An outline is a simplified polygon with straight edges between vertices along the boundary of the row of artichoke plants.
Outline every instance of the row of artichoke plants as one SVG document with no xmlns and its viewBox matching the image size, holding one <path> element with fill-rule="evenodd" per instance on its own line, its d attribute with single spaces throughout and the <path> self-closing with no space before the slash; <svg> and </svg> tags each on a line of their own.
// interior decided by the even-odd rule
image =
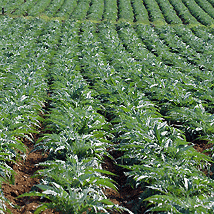
<svg viewBox="0 0 214 214">
<path fill-rule="evenodd" d="M 96 21 L 102 20 L 102 18 L 104 10 L 104 0 L 92 0 L 91 3 L 91 5 L 88 12 L 87 19 L 92 20 L 98 20 Z"/>
<path fill-rule="evenodd" d="M 117 0 L 105 0 L 103 17 L 104 20 L 116 21 L 117 19 L 118 10 L 117 5 Z"/>
<path fill-rule="evenodd" d="M 79 47 L 79 35 L 80 27 L 78 22 L 65 21 L 63 25 L 60 40 L 60 46 L 54 56 L 50 74 L 52 82 L 49 86 L 50 88 L 50 106 L 49 113 L 46 120 L 46 130 L 50 133 L 44 135 L 36 144 L 34 151 L 41 150 L 49 153 L 47 161 L 38 164 L 46 169 L 39 170 L 36 176 L 42 177 L 41 184 L 37 185 L 38 191 L 24 194 L 19 197 L 28 196 L 40 196 L 49 199 L 51 203 L 46 203 L 40 206 L 36 209 L 35 213 L 39 213 L 44 210 L 51 208 L 62 213 L 81 213 L 85 212 L 90 213 L 109 213 L 111 209 L 119 212 L 122 210 L 130 211 L 120 206 L 116 205 L 105 197 L 105 190 L 109 188 L 117 190 L 113 180 L 108 177 L 111 173 L 102 169 L 104 155 L 109 156 L 107 149 L 110 148 L 112 135 L 109 131 L 111 125 L 106 120 L 104 116 L 98 113 L 100 109 L 100 101 L 94 98 L 95 91 L 90 89 L 88 84 L 81 74 L 81 65 L 79 61 L 79 55 L 84 53 L 85 49 L 81 50 Z M 90 38 L 90 33 L 86 35 Z M 42 194 L 39 190 L 42 190 Z"/>
<path fill-rule="evenodd" d="M 150 21 L 154 23 L 155 24 L 165 24 L 165 20 L 161 10 L 160 9 L 157 2 L 154 0 L 144 0 L 143 2 L 148 12 Z"/>
<path fill-rule="evenodd" d="M 182 0 L 182 1 L 189 10 L 192 15 L 202 24 L 208 26 L 208 25 L 212 25 L 214 23 L 214 19 L 199 6 L 196 2 L 197 1 L 191 0 Z"/>
<path fill-rule="evenodd" d="M 46 69 L 44 65 L 44 57 L 37 57 L 35 53 L 42 55 L 44 51 L 43 48 L 36 45 L 37 41 L 37 36 L 41 34 L 41 32 L 45 25 L 42 21 L 36 20 L 32 21 L 21 19 L 14 20 L 9 18 L 3 18 L 0 20 L 1 24 L 1 33 L 0 31 L 2 49 L 0 56 L 1 63 L 0 68 L 1 77 L 0 84 L 0 109 L 1 113 L 0 120 L 0 149 L 1 161 L 0 165 L 1 181 L 1 187 L 3 182 L 9 182 L 14 185 L 15 179 L 15 173 L 11 166 L 19 159 L 25 159 L 26 155 L 26 148 L 22 141 L 23 137 L 33 142 L 34 140 L 33 134 L 37 133 L 43 119 L 42 116 L 44 114 L 43 109 L 45 105 L 47 85 L 46 76 Z M 1 213 L 5 213 L 6 209 L 5 202 L 11 203 L 5 199 L 1 189 L 1 196 L 0 207 Z"/>
<path fill-rule="evenodd" d="M 159 107 L 162 114 L 165 115 L 167 120 L 177 123 L 178 122 L 182 122 L 182 126 L 180 126 L 188 135 L 189 139 L 201 136 L 203 138 L 211 140 L 213 139 L 213 130 L 212 126 L 213 120 L 213 107 L 212 103 L 213 99 L 212 85 L 213 77 L 212 72 L 205 68 L 210 66 L 203 57 L 199 55 L 199 59 L 195 65 L 186 62 L 186 59 L 180 57 L 176 60 L 176 54 L 170 53 L 167 46 L 165 47 L 162 42 L 155 34 L 153 28 L 139 25 L 135 28 L 139 34 L 139 39 L 133 28 L 128 24 L 120 24 L 118 27 L 118 32 L 121 42 L 128 52 L 123 58 L 119 60 L 115 58 L 114 63 L 117 69 L 124 68 L 132 70 L 126 73 L 129 74 L 130 78 L 136 76 L 135 81 L 145 93 L 149 99 L 153 100 Z M 141 79 L 137 79 L 141 68 L 148 73 Z M 163 63 L 167 63 L 171 61 L 177 65 L 174 66 L 167 66 Z M 123 59 L 133 57 L 132 61 L 127 61 L 124 63 Z M 203 64 L 204 69 L 200 70 L 197 66 Z M 148 51 L 152 50 L 158 56 L 156 57 Z M 162 61 L 166 51 L 167 56 L 167 60 Z M 146 45 L 142 44 L 140 37 Z M 118 50 L 122 51 L 123 47 Z M 149 33 L 150 37 L 146 37 Z M 154 39 L 152 44 L 153 37 Z"/>
<path fill-rule="evenodd" d="M 199 170 L 207 167 L 209 169 L 211 159 L 195 151 L 192 146 L 186 140 L 181 131 L 168 125 L 162 118 L 158 110 L 150 100 L 144 95 L 141 85 L 136 83 L 137 77 L 145 79 L 148 74 L 147 70 L 142 69 L 139 65 L 139 60 L 135 62 L 127 53 L 121 44 L 113 25 L 108 24 L 104 24 L 98 27 L 100 32 L 99 37 L 107 58 L 110 63 L 109 67 L 113 66 L 108 73 L 103 67 L 100 71 L 106 71 L 101 74 L 106 74 L 106 80 L 98 83 L 101 95 L 101 85 L 105 94 L 109 94 L 109 101 L 117 115 L 114 128 L 118 134 L 120 142 L 119 150 L 124 151 L 124 156 L 118 160 L 124 167 L 131 171 L 126 172 L 130 179 L 129 182 L 134 186 L 141 186 L 146 189 L 139 199 L 143 201 L 148 201 L 155 205 L 150 207 L 147 211 L 163 211 L 173 213 L 186 213 L 184 212 L 197 213 L 204 212 L 213 213 L 213 180 Z M 106 63 L 100 60 L 106 57 L 102 56 L 98 63 L 105 65 Z M 128 66 L 132 62 L 132 67 Z M 141 84 L 143 81 L 138 80 Z"/>
<path fill-rule="evenodd" d="M 174 9 L 180 18 L 182 19 L 184 25 L 185 24 L 199 24 L 199 23 L 196 18 L 192 15 L 188 9 L 182 1 L 183 0 L 169 0 L 169 1 L 174 8 Z"/>
<path fill-rule="evenodd" d="M 168 0 L 156 0 L 164 16 L 167 23 L 170 24 L 182 24 L 182 20 L 177 16 L 176 11 L 175 11 L 173 6 L 172 6 Z"/>
<path fill-rule="evenodd" d="M 167 109 L 169 120 L 181 121 L 184 128 L 191 126 L 193 131 L 203 135 L 208 134 L 213 137 L 212 123 L 213 119 L 199 99 L 204 97 L 206 89 L 212 82 L 212 75 L 209 80 L 204 73 L 205 84 L 188 74 L 187 70 L 182 72 L 175 68 L 164 65 L 161 58 L 151 53 L 147 45 L 143 44 L 140 38 L 147 38 L 143 32 L 144 26 L 138 25 L 135 30 L 128 24 L 115 25 L 110 23 L 101 23 L 97 25 L 90 22 L 76 22 L 66 21 L 62 24 L 57 21 L 45 22 L 37 19 L 26 21 L 20 19 L 14 24 L 12 19 L 2 19 L 2 29 L 1 34 L 4 47 L 1 54 L 2 62 L 1 97 L 2 103 L 2 126 L 4 131 L 2 135 L 3 143 L 7 141 L 10 147 L 7 152 L 4 146 L 2 156 L 3 160 L 2 165 L 3 178 L 12 180 L 12 171 L 5 163 L 16 158 L 15 148 L 25 151 L 20 141 L 21 136 L 31 138 L 31 134 L 35 132 L 43 119 L 38 115 L 43 114 L 42 109 L 47 98 L 47 90 L 50 91 L 49 104 L 49 113 L 46 117 L 46 134 L 36 143 L 35 150 L 42 150 L 49 153 L 48 161 L 38 164 L 45 167 L 36 174 L 43 179 L 37 187 L 43 192 L 32 192 L 21 196 L 39 196 L 48 198 L 51 203 L 40 205 L 35 214 L 51 207 L 62 213 L 103 212 L 107 213 L 114 209 L 119 211 L 128 210 L 114 204 L 106 198 L 105 193 L 106 188 L 116 189 L 114 181 L 108 178 L 111 173 L 102 169 L 103 157 L 108 156 L 112 158 L 107 151 L 110 149 L 123 151 L 124 155 L 115 161 L 123 167 L 128 177 L 127 183 L 134 187 L 140 186 L 145 190 L 139 197 L 140 205 L 147 205 L 146 200 L 151 203 L 147 211 L 162 211 L 174 213 L 189 213 L 213 212 L 213 180 L 203 174 L 200 170 L 209 169 L 210 158 L 195 151 L 185 138 L 183 132 L 168 125 L 163 117 L 159 112 Z M 182 104 L 181 109 L 192 112 L 181 112 L 175 107 Z M 182 81 L 176 81 L 179 74 Z M 191 101 L 191 108 L 186 104 Z M 9 138 L 4 137 L 7 132 Z M 200 88 L 195 87 L 196 83 Z"/>
<path fill-rule="evenodd" d="M 120 142 L 116 145 L 112 145 L 113 150 L 123 151 L 124 155 L 116 161 L 127 170 L 126 174 L 129 178 L 127 182 L 133 186 L 140 186 L 145 190 L 139 198 L 141 205 L 148 201 L 154 205 L 149 206 L 147 212 L 152 211 L 163 211 L 173 213 L 180 213 L 189 212 L 193 213 L 204 212 L 212 213 L 213 209 L 212 203 L 213 191 L 213 180 L 206 176 L 200 170 L 205 169 L 209 169 L 209 164 L 210 158 L 195 151 L 192 146 L 186 141 L 185 137 L 181 131 L 168 125 L 164 120 L 159 112 L 158 108 L 146 97 L 141 88 L 135 81 L 142 75 L 147 75 L 139 66 L 129 55 L 121 44 L 113 24 L 101 24 L 97 27 L 94 23 L 87 22 L 82 24 L 79 43 L 79 47 L 75 52 L 78 57 L 80 68 L 81 73 L 94 91 L 91 95 L 98 100 L 99 111 L 111 122 L 111 130 L 106 132 L 113 134 L 112 142 Z M 129 62 L 133 62 L 136 67 L 130 67 Z"/>
</svg>

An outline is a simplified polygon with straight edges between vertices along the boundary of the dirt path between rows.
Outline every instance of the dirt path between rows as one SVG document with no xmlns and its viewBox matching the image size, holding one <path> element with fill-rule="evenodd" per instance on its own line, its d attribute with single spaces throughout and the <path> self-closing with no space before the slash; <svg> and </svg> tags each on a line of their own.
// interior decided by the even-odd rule
<svg viewBox="0 0 214 214">
<path fill-rule="evenodd" d="M 37 151 L 29 154 L 29 152 L 33 149 L 34 145 L 33 143 L 26 139 L 23 142 L 27 148 L 26 159 L 18 161 L 16 164 L 11 164 L 11 166 L 16 173 L 15 178 L 15 185 L 12 185 L 4 183 L 2 186 L 2 189 L 6 198 L 10 200 L 14 206 L 7 205 L 7 208 L 14 214 L 32 214 L 36 209 L 39 205 L 45 202 L 39 197 L 29 197 L 17 198 L 17 196 L 30 191 L 34 185 L 39 184 L 40 179 L 30 177 L 38 170 L 42 168 L 34 165 L 38 163 L 45 161 L 48 155 L 42 155 L 41 151 Z M 106 191 L 106 195 L 112 202 L 116 204 L 121 205 L 133 211 L 135 206 L 138 202 L 138 198 L 143 191 L 141 188 L 137 188 L 133 189 L 128 185 L 126 185 L 127 178 L 124 173 L 124 169 L 116 165 L 112 159 L 105 157 L 103 167 L 103 169 L 107 170 L 115 174 L 117 176 L 111 176 L 111 178 L 117 182 L 118 192 L 111 190 Z M 204 150 L 212 146 L 212 144 L 207 144 L 207 142 L 197 142 L 194 147 L 197 151 L 203 153 Z M 114 151 L 111 155 L 116 159 L 123 154 Z M 52 213 L 60 214 L 51 210 L 47 210 L 42 212 L 42 214 L 54 214 Z M 145 213 L 143 212 L 147 209 L 143 207 L 137 207 L 140 208 L 140 213 Z M 35 134 L 34 138 L 35 142 L 38 138 Z M 117 212 L 113 212 L 112 214 L 117 214 Z M 204 154 L 209 155 L 209 152 Z M 128 212 L 123 212 L 125 214 Z"/>
<path fill-rule="evenodd" d="M 114 203 L 127 208 L 131 211 L 136 211 L 137 208 L 137 212 L 142 213 L 144 213 L 146 209 L 145 207 L 139 207 L 139 197 L 143 190 L 141 187 L 136 188 L 132 188 L 131 186 L 127 184 L 127 177 L 124 172 L 125 172 L 125 169 L 121 167 L 116 165 L 113 160 L 108 157 L 105 157 L 103 165 L 102 164 L 103 169 L 111 172 L 115 174 L 115 176 L 110 176 L 115 182 L 116 180 L 116 185 L 118 189 L 118 191 L 113 190 L 111 189 L 107 189 L 105 193 L 108 199 Z M 122 156 L 123 155 L 121 152 L 114 150 L 111 154 L 113 158 L 117 159 L 117 158 Z M 123 214 L 127 214 L 129 213 L 125 211 L 121 213 Z M 117 214 L 120 212 L 112 212 L 112 214 Z"/>
<path fill-rule="evenodd" d="M 47 155 L 43 156 L 40 151 L 32 152 L 34 153 L 29 154 L 29 152 L 33 149 L 34 145 L 33 143 L 26 139 L 24 139 L 23 142 L 27 148 L 26 158 L 27 159 L 18 161 L 16 164 L 12 164 L 11 166 L 15 172 L 16 173 L 15 178 L 15 185 L 12 185 L 4 183 L 2 186 L 2 189 L 6 198 L 10 200 L 14 206 L 14 207 L 7 205 L 7 207 L 12 213 L 13 214 L 29 214 L 33 213 L 38 206 L 42 203 L 44 203 L 45 202 L 40 199 L 40 197 L 25 197 L 16 199 L 18 198 L 16 197 L 24 193 L 30 192 L 33 186 L 39 183 L 40 178 L 34 178 L 30 177 L 38 170 L 42 168 L 34 165 L 38 163 L 44 161 Z M 54 213 L 53 211 L 49 210 L 42 212 L 42 214 L 49 214 Z M 34 136 L 36 141 L 38 137 Z"/>
</svg>

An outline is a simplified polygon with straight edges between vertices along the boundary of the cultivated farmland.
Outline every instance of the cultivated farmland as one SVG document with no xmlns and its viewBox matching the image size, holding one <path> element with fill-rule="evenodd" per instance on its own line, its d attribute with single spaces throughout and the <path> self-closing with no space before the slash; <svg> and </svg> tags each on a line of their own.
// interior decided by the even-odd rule
<svg viewBox="0 0 214 214">
<path fill-rule="evenodd" d="M 213 151 L 214 133 L 214 0 L 34 0 L 0 0 L 1 9 L 0 20 L 0 158 L 0 213 L 40 213 L 80 214 L 93 213 L 132 213 L 136 214 L 147 213 L 179 213 L 191 214 L 214 213 L 214 155 Z"/>
</svg>

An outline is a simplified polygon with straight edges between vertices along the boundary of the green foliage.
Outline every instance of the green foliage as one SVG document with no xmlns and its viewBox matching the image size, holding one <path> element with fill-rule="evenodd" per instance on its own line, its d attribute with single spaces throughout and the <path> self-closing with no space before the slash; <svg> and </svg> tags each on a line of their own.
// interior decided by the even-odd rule
<svg viewBox="0 0 214 214">
<path fill-rule="evenodd" d="M 2 39 L 2 50 L 0 54 L 1 62 L 1 77 L 0 86 L 1 90 L 0 95 L 0 109 L 1 113 L 0 118 L 0 185 L 4 182 L 15 183 L 15 173 L 9 165 L 17 160 L 21 157 L 26 158 L 26 148 L 22 142 L 22 139 L 26 138 L 29 140 L 33 141 L 33 134 L 38 132 L 39 129 L 43 120 L 41 116 L 44 113 L 42 109 L 44 106 L 47 95 L 46 96 L 47 85 L 45 77 L 46 76 L 46 72 L 42 64 L 43 59 L 38 59 L 37 56 L 31 54 L 32 50 L 40 54 L 44 51 L 40 47 L 35 45 L 35 38 L 41 29 L 43 22 L 38 20 L 30 21 L 22 19 L 18 19 L 14 22 L 6 18 L 0 21 L 4 24 L 0 34 Z M 3 193 L 1 191 L 0 211 L 4 210 L 6 212 L 5 202 L 9 202 L 3 197 Z M 25 34 L 23 38 L 23 30 Z M 31 32 L 32 28 L 34 33 Z"/>
<path fill-rule="evenodd" d="M 182 22 L 181 20 L 177 15 L 173 7 L 169 2 L 168 0 L 157 0 L 157 2 L 164 16 L 166 21 L 168 22 L 166 23 L 173 24 L 181 24 Z"/>
<path fill-rule="evenodd" d="M 77 6 L 71 15 L 71 18 L 75 20 L 84 20 L 86 16 L 88 10 L 90 6 L 89 7 L 90 1 L 88 0 L 83 0 L 78 3 L 80 4 L 77 4 Z"/>
<path fill-rule="evenodd" d="M 46 7 L 50 4 L 51 0 L 46 0 L 42 1 L 38 1 L 36 5 L 29 10 L 28 14 L 33 16 L 37 16 L 41 13 L 44 12 Z"/>
<path fill-rule="evenodd" d="M 146 211 L 146 212 L 161 211 L 165 211 L 169 213 L 179 213 L 177 214 L 186 213 L 213 213 L 214 208 L 213 205 L 213 197 L 209 197 L 209 198 L 203 196 L 190 198 L 189 197 L 178 200 L 177 198 L 170 194 L 166 195 L 155 195 L 148 198 L 145 200 L 156 204 L 156 207 L 151 208 Z M 200 205 L 199 203 L 200 200 Z"/>
<path fill-rule="evenodd" d="M 107 213 L 111 210 L 126 210 L 131 213 L 131 212 L 124 208 L 116 205 L 108 201 L 103 191 L 107 188 L 117 189 L 113 181 L 102 174 L 112 174 L 101 169 L 101 162 L 104 155 L 109 156 L 107 149 L 111 144 L 110 139 L 113 137 L 109 130 L 110 125 L 101 114 L 97 113 L 100 108 L 100 103 L 94 99 L 93 95 L 96 94 L 88 85 L 78 69 L 70 62 L 70 56 L 74 56 L 78 46 L 76 45 L 79 24 L 75 23 L 70 23 L 74 28 L 67 28 L 64 37 L 61 37 L 61 49 L 55 57 L 56 60 L 50 77 L 54 80 L 51 86 L 52 94 L 50 99 L 52 103 L 49 115 L 47 115 L 47 128 L 52 134 L 47 134 L 38 141 L 33 151 L 38 150 L 49 151 L 49 161 L 39 164 L 46 168 L 37 172 L 43 177 L 43 182 L 36 186 L 44 191 L 42 195 L 50 200 L 49 204 L 43 205 L 37 209 L 36 213 L 48 208 L 52 208 L 63 213 L 81 213 L 85 211 L 89 213 L 99 212 L 103 211 Z M 25 194 L 25 196 L 40 195 L 36 192 Z M 60 60 L 63 56 L 64 61 Z"/>
<path fill-rule="evenodd" d="M 134 13 L 135 21 L 138 22 L 143 23 L 147 23 L 148 25 L 149 21 L 149 18 L 148 13 L 143 3 L 143 1 L 139 0 L 133 0 L 131 1 Z"/>
<path fill-rule="evenodd" d="M 128 61 L 129 54 L 125 52 L 112 25 L 106 25 L 102 24 L 99 29 L 101 41 L 104 43 L 104 52 L 115 69 L 110 71 L 105 76 L 105 81 L 98 85 L 100 93 L 104 94 L 112 94 L 115 98 L 108 98 L 112 105 L 118 105 L 117 109 L 114 107 L 114 112 L 117 116 L 111 121 L 114 125 L 115 141 L 121 143 L 117 147 L 125 154 L 116 161 L 130 171 L 125 174 L 129 176 L 129 181 L 131 185 L 141 186 L 146 189 L 139 199 L 143 200 L 152 195 L 160 194 L 158 203 L 151 200 L 155 205 L 152 211 L 176 211 L 170 201 L 164 201 L 166 196 L 171 195 L 178 198 L 178 201 L 182 201 L 189 196 L 188 202 L 185 201 L 178 209 L 186 212 L 191 206 L 195 206 L 194 211 L 199 212 L 201 208 L 196 206 L 196 203 L 201 203 L 205 208 L 207 200 L 212 200 L 213 189 L 212 191 L 213 181 L 210 179 L 207 180 L 206 176 L 198 171 L 201 168 L 210 170 L 210 158 L 195 151 L 191 145 L 189 146 L 185 139 L 184 135 L 178 130 L 169 126 L 161 120 L 161 116 L 151 102 L 149 102 L 142 91 L 142 85 L 149 79 L 145 76 L 142 82 L 137 78 L 138 72 L 134 65 L 134 60 Z M 172 101 L 179 99 L 176 105 L 187 104 L 189 110 L 191 109 L 188 93 L 181 94 L 185 87 L 182 84 L 181 91 L 175 89 L 175 85 L 170 82 L 167 86 L 163 77 L 169 74 L 162 71 L 162 77 L 153 75 L 148 85 L 152 88 L 156 86 L 150 83 L 155 80 L 155 81 L 164 83 L 164 86 L 158 88 L 157 91 L 166 88 L 166 91 L 158 93 L 157 99 L 165 99 L 171 91 L 175 90 L 177 94 L 176 98 L 168 98 Z M 138 43 L 135 34 L 128 24 L 124 25 L 121 24 L 118 32 L 121 39 L 127 50 L 139 59 L 141 53 L 134 50 Z M 208 130 L 212 122 L 212 115 L 204 111 L 203 112 L 209 122 L 203 130 Z M 192 105 L 196 108 L 201 105 L 199 100 L 192 98 Z M 187 191 L 187 186 L 188 182 L 194 186 Z M 122 78 L 117 78 L 117 71 L 120 71 Z M 127 79 L 133 80 L 135 84 L 128 83 Z M 197 119 L 202 122 L 205 117 L 201 115 L 202 119 Z M 183 81 L 186 82 L 188 78 L 193 79 L 189 76 Z M 212 212 L 212 208 L 208 207 L 209 212 Z M 180 78 L 174 76 L 175 80 Z M 199 188 L 200 183 L 204 184 Z M 147 87 L 146 91 L 151 90 Z M 199 196 L 203 194 L 204 198 Z M 168 107 L 172 106 L 172 102 Z M 195 198 L 199 198 L 197 202 Z M 194 131 L 197 131 L 195 126 Z M 172 88 L 167 89 L 168 86 Z M 143 84 L 137 84 L 138 82 Z"/>
<path fill-rule="evenodd" d="M 92 20 L 101 20 L 102 18 L 104 7 L 104 0 L 98 0 L 100 1 L 94 0 L 92 0 L 91 4 L 93 5 L 90 6 L 90 10 L 89 8 L 87 19 Z"/>
<path fill-rule="evenodd" d="M 103 16 L 103 19 L 106 20 L 112 21 L 116 21 L 118 17 L 117 16 L 118 11 L 117 4 L 117 0 L 105 0 L 105 4 Z"/>
<path fill-rule="evenodd" d="M 196 2 L 203 10 L 209 14 L 209 17 L 210 15 L 213 19 L 214 17 L 214 13 L 213 15 L 214 11 L 214 10 L 212 6 L 209 2 L 209 1 L 196 0 Z"/>
<path fill-rule="evenodd" d="M 183 24 L 197 24 L 198 22 L 194 16 L 192 16 L 190 12 L 187 8 L 183 3 L 182 0 L 169 0 L 169 1 L 172 5 L 180 18 L 183 22 Z"/>
<path fill-rule="evenodd" d="M 43 177 L 43 184 L 35 185 L 43 191 L 42 194 L 34 192 L 21 195 L 18 197 L 29 196 L 42 196 L 52 201 L 39 207 L 38 207 L 35 213 L 39 213 L 43 210 L 47 208 L 53 208 L 57 211 L 59 211 L 62 213 L 81 213 L 85 211 L 88 213 L 101 213 L 102 210 L 106 213 L 109 213 L 108 210 L 115 210 L 120 211 L 124 210 L 129 211 L 121 206 L 117 206 L 107 199 L 103 192 L 104 189 L 108 188 L 112 188 L 116 190 L 116 187 L 109 178 L 106 177 L 102 174 L 112 174 L 108 172 L 101 169 L 100 165 L 98 160 L 94 158 L 90 159 L 85 159 L 79 160 L 76 155 L 68 155 L 66 161 L 55 161 L 45 162 L 38 165 L 47 167 L 46 168 L 38 171 L 39 175 Z"/>
<path fill-rule="evenodd" d="M 156 23 L 165 23 L 165 20 L 163 15 L 156 1 L 154 0 L 143 0 L 145 6 L 148 12 L 150 19 L 151 22 Z"/>
<path fill-rule="evenodd" d="M 59 11 L 57 12 L 55 16 L 58 17 L 64 17 L 65 19 L 68 18 L 76 7 L 77 5 L 77 0 L 65 0 Z"/>
<path fill-rule="evenodd" d="M 53 0 L 48 6 L 48 8 L 45 12 L 46 15 L 51 17 L 55 15 L 58 11 L 58 9 L 59 11 L 62 5 L 63 5 L 64 1 L 60 0 L 61 1 L 57 0 Z"/>
<path fill-rule="evenodd" d="M 213 24 L 214 20 L 200 7 L 198 5 L 195 1 L 191 0 L 182 0 L 183 2 L 189 10 L 198 21 L 204 25 L 209 25 Z"/>
<path fill-rule="evenodd" d="M 134 187 L 141 187 L 145 190 L 138 198 L 142 206 L 149 205 L 146 212 L 175 213 L 213 213 L 213 180 L 200 171 L 208 170 L 208 175 L 212 169 L 211 158 L 194 150 L 193 145 L 186 140 L 204 140 L 213 142 L 213 94 L 213 29 L 203 26 L 194 26 L 190 28 L 182 25 L 168 26 L 142 25 L 149 20 L 158 23 L 179 23 L 192 24 L 198 24 L 194 16 L 205 25 L 212 24 L 203 11 L 192 1 L 184 1 L 187 7 L 180 1 L 141 1 L 136 0 L 128 1 L 122 0 L 117 2 L 113 1 L 52 1 L 36 1 L 34 6 L 18 1 L 9 1 L 5 6 L 7 12 L 17 9 L 15 13 L 22 14 L 27 10 L 30 15 L 37 16 L 44 12 L 48 16 L 62 16 L 64 20 L 69 17 L 78 21 L 65 20 L 61 23 L 57 21 L 43 21 L 37 18 L 33 20 L 4 18 L 0 19 L 1 29 L 0 34 L 2 43 L 0 75 L 0 111 L 0 182 L 7 181 L 14 184 L 14 171 L 5 163 L 14 161 L 21 156 L 25 157 L 25 148 L 20 139 L 26 137 L 31 141 L 43 121 L 47 133 L 38 140 L 33 151 L 40 150 L 49 154 L 48 160 L 38 165 L 45 167 L 35 175 L 43 178 L 38 186 L 42 193 L 35 192 L 27 193 L 21 196 L 36 196 L 48 198 L 50 203 L 41 205 L 34 213 L 39 213 L 48 208 L 52 208 L 61 213 L 110 213 L 112 209 L 119 212 L 126 211 L 132 213 L 125 208 L 115 205 L 107 199 L 104 193 L 107 188 L 117 189 L 114 181 L 107 177 L 113 174 L 102 169 L 103 156 L 110 156 L 108 151 L 115 150 L 122 152 L 122 156 L 113 161 L 126 169 L 127 183 Z M 122 22 L 122 20 L 137 21 L 137 25 Z M 0 209 L 5 209 L 4 204 L 5 200 L 2 196 L 2 206 L 0 200 Z M 111 23 L 119 18 L 119 22 L 115 24 Z M 45 114 L 45 120 L 40 116 Z M 21 151 L 20 156 L 16 151 Z M 87 21 L 79 21 L 87 18 Z M 214 152 L 212 147 L 209 151 Z"/>
<path fill-rule="evenodd" d="M 133 22 L 134 18 L 134 15 L 132 10 L 131 3 L 129 0 L 119 0 L 118 5 L 118 9 L 119 13 L 118 18 L 119 21 L 124 20 Z"/>
</svg>

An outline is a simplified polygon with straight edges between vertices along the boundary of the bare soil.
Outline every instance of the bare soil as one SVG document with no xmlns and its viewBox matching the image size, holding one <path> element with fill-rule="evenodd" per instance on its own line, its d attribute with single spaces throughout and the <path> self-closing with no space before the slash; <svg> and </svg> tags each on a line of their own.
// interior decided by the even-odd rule
<svg viewBox="0 0 214 214">
<path fill-rule="evenodd" d="M 116 185 L 118 189 L 118 191 L 117 191 L 110 189 L 106 189 L 105 192 L 107 198 L 115 204 L 117 204 L 123 206 L 127 208 L 131 211 L 136 207 L 136 204 L 138 204 L 138 200 L 139 196 L 143 191 L 143 189 L 139 187 L 140 188 L 133 188 L 129 185 L 127 183 L 127 177 L 124 173 L 124 168 L 118 166 L 113 162 L 115 161 L 109 158 L 110 157 L 105 157 L 103 165 L 102 164 L 103 169 L 111 172 L 115 174 L 115 176 L 110 176 L 115 182 L 116 180 Z M 114 151 L 112 155 L 115 158 L 122 156 L 122 153 L 118 152 L 119 151 Z M 145 209 L 146 208 L 140 207 L 139 213 L 144 213 Z M 120 212 L 112 212 L 112 214 L 117 214 Z M 127 214 L 128 212 L 124 211 L 126 212 L 122 212 L 122 214 Z"/>
<path fill-rule="evenodd" d="M 29 214 L 33 213 L 38 206 L 45 202 L 46 201 L 42 201 L 40 197 L 26 197 L 18 198 L 16 197 L 24 193 L 30 192 L 32 187 L 37 184 L 38 184 L 40 179 L 38 178 L 34 178 L 30 177 L 38 170 L 42 168 L 34 165 L 38 163 L 43 162 L 47 156 L 43 156 L 40 151 L 37 151 L 30 154 L 28 154 L 33 148 L 33 143 L 26 139 L 24 139 L 23 142 L 27 148 L 27 155 L 25 160 L 21 160 L 19 161 L 15 164 L 11 164 L 11 166 L 16 173 L 15 178 L 15 183 L 16 184 L 12 185 L 5 183 L 2 186 L 3 191 L 6 198 L 10 200 L 14 206 L 7 205 L 7 208 L 14 214 Z M 41 213 L 43 214 L 49 214 L 54 213 L 53 210 L 47 210 L 43 212 Z M 34 137 L 37 138 L 37 136 Z"/>
<path fill-rule="evenodd" d="M 194 142 L 195 146 L 194 144 L 195 151 L 196 150 L 201 153 L 203 153 L 209 156 L 210 154 L 210 152 L 203 152 L 206 150 L 212 147 L 214 145 L 211 143 L 206 142 L 208 141 L 198 141 Z"/>
<path fill-rule="evenodd" d="M 26 139 L 24 139 L 23 142 L 27 148 L 27 155 L 25 160 L 21 160 L 14 164 L 10 164 L 16 173 L 15 178 L 15 183 L 16 184 L 12 185 L 5 183 L 2 186 L 3 191 L 6 198 L 12 202 L 13 206 L 7 205 L 7 208 L 9 208 L 13 214 L 29 214 L 34 213 L 35 209 L 41 204 L 47 202 L 38 197 L 26 197 L 18 198 L 16 197 L 26 192 L 30 192 L 33 186 L 39 183 L 40 179 L 30 177 L 38 170 L 42 168 L 35 165 L 46 160 L 48 154 L 42 155 L 41 151 L 37 151 L 29 154 L 29 152 L 33 149 L 34 145 L 33 143 Z M 110 159 L 109 157 L 105 157 L 104 162 L 102 166 L 105 170 L 109 171 L 115 174 L 115 176 L 110 176 L 116 183 L 118 191 L 110 189 L 106 189 L 105 192 L 106 196 L 114 203 L 125 207 L 132 211 L 136 208 L 136 204 L 138 204 L 139 197 L 143 190 L 142 188 L 133 188 L 127 184 L 127 178 L 124 172 L 124 168 L 120 167 L 116 165 L 114 160 Z M 199 152 L 204 153 L 204 151 L 213 146 L 206 141 L 199 141 L 195 143 L 194 148 Z M 116 159 L 124 154 L 117 151 L 114 151 L 110 154 Z M 42 212 L 42 214 L 49 214 L 53 213 L 60 214 L 59 212 L 55 212 L 52 210 L 47 210 Z M 144 213 L 146 209 L 145 207 L 139 207 L 138 210 L 139 213 Z M 206 156 L 211 154 L 209 152 L 205 152 Z M 117 214 L 120 212 L 112 212 L 112 214 Z M 122 214 L 127 214 L 127 212 L 123 212 Z M 39 137 L 35 136 L 35 140 Z"/>
<path fill-rule="evenodd" d="M 212 147 L 213 147 L 213 144 L 208 142 L 209 141 L 198 141 L 194 142 L 195 146 L 194 144 L 194 149 L 201 153 L 202 153 L 208 156 L 211 156 L 211 152 L 207 152 L 206 150 L 207 150 Z M 213 163 L 211 163 L 211 172 L 209 171 L 208 173 L 208 170 L 203 170 L 204 173 L 208 176 L 209 176 L 213 177 L 214 171 L 212 171 L 213 165 Z"/>
</svg>

